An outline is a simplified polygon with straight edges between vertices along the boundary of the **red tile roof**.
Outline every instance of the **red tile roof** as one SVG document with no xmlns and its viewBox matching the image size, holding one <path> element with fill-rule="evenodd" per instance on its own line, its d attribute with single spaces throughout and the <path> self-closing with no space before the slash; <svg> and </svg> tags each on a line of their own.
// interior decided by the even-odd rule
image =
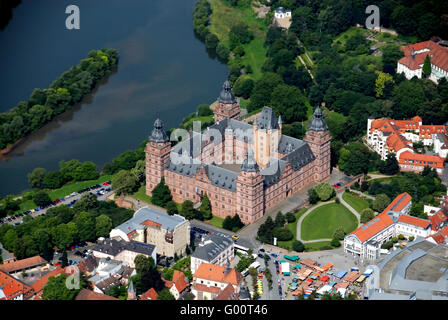
<svg viewBox="0 0 448 320">
<path fill-rule="evenodd" d="M 2 270 L 9 273 L 22 270 L 28 268 L 38 266 L 44 264 L 48 263 L 47 262 L 46 260 L 39 256 L 35 256 L 28 258 L 19 260 L 5 264 L 0 265 L 0 270 Z"/>
<path fill-rule="evenodd" d="M 216 298 L 216 300 L 236 300 L 238 296 L 234 288 L 231 284 L 229 284 L 221 291 L 220 292 Z"/>
<path fill-rule="evenodd" d="M 426 41 L 402 47 L 405 56 L 397 62 L 407 66 L 410 69 L 414 70 L 419 68 L 424 62 L 426 55 L 430 55 L 431 64 L 435 65 L 439 67 L 444 70 L 448 70 L 448 49 L 432 41 Z M 414 57 L 412 57 L 412 51 L 417 52 L 425 49 L 430 50 L 420 53 L 416 53 Z"/>
<path fill-rule="evenodd" d="M 178 292 L 180 293 L 182 292 L 188 287 L 189 283 L 186 279 L 186 277 L 184 273 L 180 271 L 174 269 L 173 276 L 171 283 L 171 287 L 174 282 L 174 284 Z"/>
<path fill-rule="evenodd" d="M 33 291 L 31 287 L 27 285 L 16 279 L 7 273 L 0 270 L 0 289 L 2 289 L 6 297 L 1 299 L 0 300 L 12 300 L 17 297 L 23 294 L 24 298 L 28 298 L 32 295 Z"/>
<path fill-rule="evenodd" d="M 32 288 L 36 294 L 40 292 L 48 282 L 50 277 L 59 275 L 60 274 L 64 273 L 64 269 L 60 268 L 58 268 L 53 270 L 44 276 L 42 277 L 34 283 L 32 284 Z"/>
<path fill-rule="evenodd" d="M 139 300 L 157 300 L 158 296 L 158 295 L 154 288 L 150 288 L 149 290 L 142 294 Z"/>
<path fill-rule="evenodd" d="M 408 151 L 404 151 L 406 152 L 401 153 L 399 157 L 399 164 L 408 164 L 418 166 L 427 166 L 437 168 L 443 168 L 444 158 L 437 156 L 436 156 L 421 154 L 412 153 Z"/>
<path fill-rule="evenodd" d="M 437 231 L 441 226 L 443 224 L 447 221 L 448 217 L 444 214 L 443 210 L 440 210 L 428 219 L 431 221 L 432 229 L 432 230 Z"/>
<path fill-rule="evenodd" d="M 357 237 L 361 242 L 365 242 L 377 234 L 393 224 L 394 222 L 390 216 L 384 213 L 382 213 L 376 217 L 360 227 L 351 233 Z"/>
<path fill-rule="evenodd" d="M 119 300 L 117 298 L 100 293 L 95 292 L 87 289 L 82 289 L 75 298 L 75 300 Z"/>
<path fill-rule="evenodd" d="M 211 287 L 213 286 L 208 287 L 208 286 L 203 284 L 199 284 L 195 283 L 193 287 L 198 291 L 203 291 L 212 293 L 217 295 L 221 291 L 220 288 L 216 287 Z"/>
<path fill-rule="evenodd" d="M 436 233 L 428 237 L 429 238 L 433 238 L 434 240 L 437 244 L 440 244 L 445 242 L 445 237 L 442 233 L 438 232 L 439 233 Z"/>
<path fill-rule="evenodd" d="M 407 192 L 398 195 L 385 209 L 382 213 L 386 213 L 390 211 L 397 212 L 398 212 L 404 209 L 406 205 L 407 205 L 411 202 L 412 198 Z"/>
<path fill-rule="evenodd" d="M 212 264 L 202 263 L 196 271 L 193 277 L 197 278 L 215 281 L 225 283 L 230 283 L 234 285 L 238 285 L 243 279 L 242 275 L 234 269 L 230 269 L 228 273 L 225 272 L 226 267 Z"/>
<path fill-rule="evenodd" d="M 398 218 L 398 222 L 401 222 L 406 224 L 411 225 L 425 229 L 427 229 L 430 225 L 430 221 L 412 216 L 404 214 L 403 214 Z"/>
</svg>

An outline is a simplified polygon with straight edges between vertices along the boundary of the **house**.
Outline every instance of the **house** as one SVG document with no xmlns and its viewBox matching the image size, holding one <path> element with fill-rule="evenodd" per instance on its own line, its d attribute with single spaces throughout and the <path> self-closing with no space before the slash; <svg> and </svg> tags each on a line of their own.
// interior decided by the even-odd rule
<svg viewBox="0 0 448 320">
<path fill-rule="evenodd" d="M 13 253 L 10 252 L 5 249 L 4 248 L 0 242 L 0 253 L 2 258 L 3 264 L 8 264 L 8 263 L 16 261 L 16 258 Z"/>
<path fill-rule="evenodd" d="M 448 78 L 448 49 L 433 41 L 429 40 L 406 46 L 401 47 L 404 55 L 397 63 L 397 73 L 403 73 L 407 79 L 412 79 L 415 75 L 418 79 L 423 77 L 423 67 L 426 56 L 429 56 L 431 67 L 431 72 L 429 79 L 436 83 L 442 78 Z"/>
<path fill-rule="evenodd" d="M 186 292 L 186 290 L 189 286 L 189 281 L 188 279 L 183 272 L 176 270 L 174 270 L 172 280 L 170 281 L 165 280 L 165 285 L 169 290 L 172 295 L 178 300 L 181 295 Z"/>
<path fill-rule="evenodd" d="M 395 120 L 387 118 L 372 119 L 368 119 L 366 140 L 368 145 L 376 152 L 380 155 L 382 160 L 386 160 L 388 153 L 394 153 L 400 167 L 401 171 L 421 172 L 427 166 L 435 169 L 439 174 L 442 173 L 444 160 L 448 153 L 448 139 L 446 135 L 446 127 L 443 125 L 423 125 L 421 117 L 416 116 L 411 119 L 405 120 Z M 434 155 L 420 154 L 415 153 L 413 147 L 413 142 L 421 142 L 426 146 L 433 145 L 433 149 L 438 156 Z"/>
<path fill-rule="evenodd" d="M 412 201 L 411 196 L 407 193 L 402 193 L 395 198 L 382 213 L 360 227 L 348 235 L 344 239 L 344 252 L 348 253 L 372 260 L 379 258 L 380 254 L 381 245 L 391 240 L 396 234 L 396 230 L 395 223 L 401 215 L 409 213 Z"/>
<path fill-rule="evenodd" d="M 240 289 L 242 285 L 243 277 L 240 273 L 235 270 L 221 266 L 206 263 L 202 263 L 193 276 L 193 282 L 191 290 L 196 300 L 211 300 L 216 299 L 229 284 L 233 287 L 235 294 L 239 294 Z"/>
<path fill-rule="evenodd" d="M 75 298 L 75 300 L 111 300 L 115 301 L 120 299 L 96 292 L 83 288 L 77 295 Z"/>
<path fill-rule="evenodd" d="M 118 241 L 114 239 L 106 239 L 99 242 L 92 250 L 92 254 L 97 258 L 108 258 L 128 263 L 131 268 L 135 268 L 134 260 L 137 255 L 143 255 L 146 257 L 152 257 L 156 265 L 157 261 L 156 252 L 156 247 L 150 244 L 134 241 Z"/>
<path fill-rule="evenodd" d="M 39 266 L 46 264 L 47 264 L 47 261 L 40 256 L 36 256 L 28 258 L 14 261 L 9 263 L 3 264 L 0 265 L 0 270 L 2 270 L 6 272 L 11 273 L 17 272 L 30 269 Z"/>
<path fill-rule="evenodd" d="M 5 272 L 0 270 L 0 300 L 22 300 L 29 299 L 33 294 L 33 289 L 29 286 L 22 282 Z"/>
<path fill-rule="evenodd" d="M 287 10 L 282 7 L 280 7 L 275 9 L 273 25 L 287 30 L 291 26 L 292 20 L 292 14 L 291 10 Z"/>
<path fill-rule="evenodd" d="M 157 250 L 157 254 L 173 258 L 176 253 L 180 257 L 185 254 L 186 247 L 190 242 L 190 222 L 180 215 L 175 215 L 171 216 L 167 214 L 148 207 L 143 207 L 135 212 L 133 218 L 111 230 L 110 234 L 110 238 L 114 240 L 123 240 L 127 242 L 133 241 L 153 245 Z"/>
<path fill-rule="evenodd" d="M 98 266 L 92 274 L 92 276 L 88 279 L 92 284 L 94 291 L 100 293 L 104 293 L 113 286 L 127 285 L 128 280 L 131 276 L 135 274 L 135 269 L 129 267 L 128 263 L 116 260 L 110 259 L 109 257 L 99 259 Z"/>
<path fill-rule="evenodd" d="M 202 263 L 206 263 L 218 265 L 223 266 L 234 259 L 234 242 L 229 235 L 224 234 L 220 233 L 211 234 L 202 239 L 191 256 L 191 264 L 190 268 L 192 273 L 195 273 L 198 268 Z"/>
<path fill-rule="evenodd" d="M 43 289 L 48 282 L 50 277 L 54 277 L 59 275 L 63 273 L 65 273 L 65 269 L 61 268 L 58 267 L 45 275 L 32 284 L 31 287 L 33 290 L 33 300 L 40 300 L 43 292 Z"/>
<path fill-rule="evenodd" d="M 158 295 L 154 288 L 150 288 L 149 290 L 144 293 L 140 296 L 139 300 L 157 300 L 158 296 Z"/>
</svg>

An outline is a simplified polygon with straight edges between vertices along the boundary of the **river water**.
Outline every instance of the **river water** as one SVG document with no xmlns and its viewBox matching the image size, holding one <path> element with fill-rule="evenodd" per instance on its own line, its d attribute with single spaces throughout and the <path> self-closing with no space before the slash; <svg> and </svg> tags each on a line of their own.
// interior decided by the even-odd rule
<svg viewBox="0 0 448 320">
<path fill-rule="evenodd" d="M 34 88 L 47 88 L 54 79 L 84 58 L 90 50 L 111 47 L 119 50 L 120 58 L 117 72 L 113 74 L 79 105 L 63 114 L 27 139 L 10 154 L 7 160 L 0 161 L 0 195 L 13 194 L 29 188 L 26 175 L 36 167 L 41 167 L 51 170 L 57 169 L 59 160 L 77 159 L 93 161 L 101 167 L 122 152 L 135 148 L 150 134 L 156 117 L 162 119 L 166 128 L 177 126 L 184 117 L 195 110 L 199 103 L 212 103 L 219 94 L 223 82 L 227 75 L 227 66 L 209 58 L 204 45 L 194 37 L 191 17 L 196 0 L 24 0 L 13 12 L 13 17 L 6 29 L 0 33 L 0 113 L 8 110 L 22 100 L 27 100 Z M 68 30 L 65 26 L 65 8 L 72 3 L 80 8 L 80 30 Z"/>
</svg>

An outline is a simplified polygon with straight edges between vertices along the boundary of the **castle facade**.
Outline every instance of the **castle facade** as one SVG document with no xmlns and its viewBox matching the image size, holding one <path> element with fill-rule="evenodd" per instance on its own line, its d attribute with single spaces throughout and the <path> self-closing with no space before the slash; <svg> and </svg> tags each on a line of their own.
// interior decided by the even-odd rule
<svg viewBox="0 0 448 320">
<path fill-rule="evenodd" d="M 146 148 L 146 192 L 149 196 L 163 176 L 171 192 L 174 201 L 179 202 L 190 200 L 196 205 L 206 193 L 210 201 L 213 214 L 220 217 L 232 216 L 238 213 L 244 223 L 251 223 L 261 218 L 267 210 L 297 191 L 305 188 L 312 183 L 327 180 L 330 176 L 330 135 L 321 110 L 318 106 L 303 141 L 283 134 L 281 116 L 277 117 L 271 108 L 265 107 L 253 124 L 240 121 L 240 107 L 231 89 L 230 83 L 226 81 L 218 99 L 219 104 L 214 111 L 214 124 L 203 131 L 195 130 L 183 134 L 184 139 L 172 147 L 170 141 L 163 128 L 162 122 L 157 118 Z"/>
</svg>

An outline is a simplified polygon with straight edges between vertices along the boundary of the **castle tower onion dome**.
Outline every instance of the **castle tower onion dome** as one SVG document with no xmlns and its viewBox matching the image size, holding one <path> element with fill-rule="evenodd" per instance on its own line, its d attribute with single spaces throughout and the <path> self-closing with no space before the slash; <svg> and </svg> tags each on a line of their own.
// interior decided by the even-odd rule
<svg viewBox="0 0 448 320">
<path fill-rule="evenodd" d="M 227 80 L 226 80 L 223 85 L 223 88 L 218 99 L 219 102 L 225 104 L 232 104 L 236 103 L 236 98 L 231 89 L 232 87 L 229 81 Z"/>
<path fill-rule="evenodd" d="M 253 152 L 252 150 L 248 150 L 246 154 L 246 157 L 243 162 L 241 166 L 241 170 L 247 172 L 257 172 L 259 169 L 259 167 L 254 157 Z"/>
<path fill-rule="evenodd" d="M 323 131 L 328 130 L 328 128 L 325 122 L 323 117 L 323 113 L 320 107 L 319 106 L 315 109 L 313 118 L 310 124 L 309 125 L 309 130 L 319 131 Z"/>
<path fill-rule="evenodd" d="M 157 119 L 154 123 L 154 128 L 149 138 L 149 141 L 159 143 L 163 142 L 167 142 L 170 140 L 169 139 L 165 132 L 163 128 L 163 124 L 161 120 L 159 119 Z"/>
</svg>

